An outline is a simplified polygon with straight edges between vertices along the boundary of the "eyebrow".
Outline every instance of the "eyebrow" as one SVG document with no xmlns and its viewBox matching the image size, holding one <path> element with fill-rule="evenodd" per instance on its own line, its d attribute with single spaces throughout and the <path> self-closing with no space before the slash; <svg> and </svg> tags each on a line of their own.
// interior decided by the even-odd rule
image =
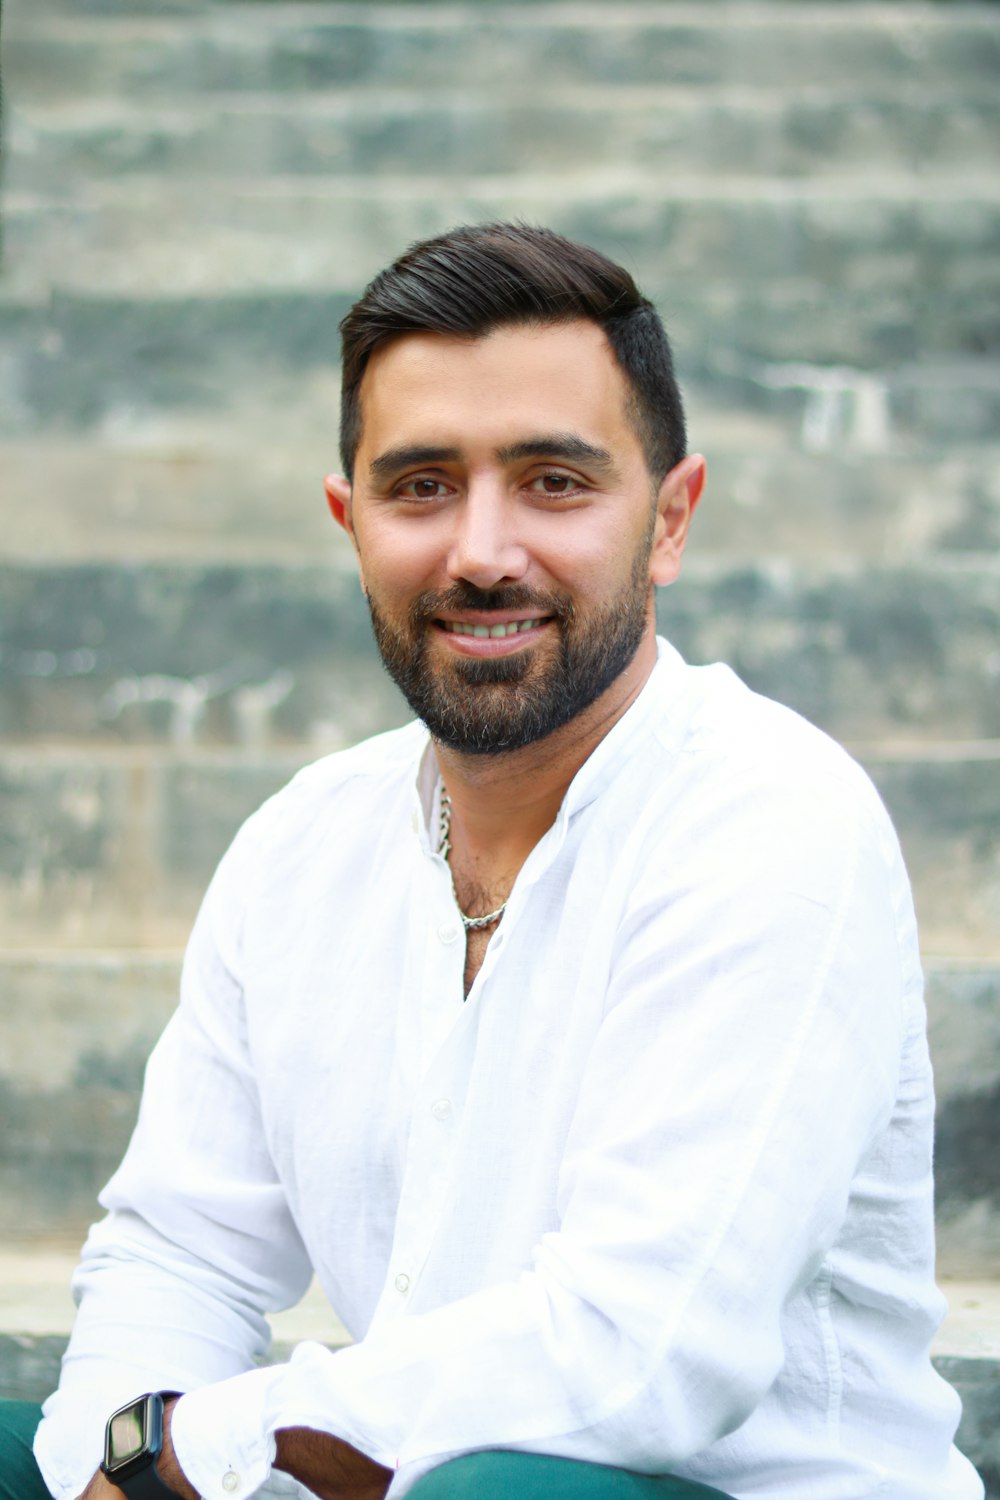
<svg viewBox="0 0 1000 1500">
<path fill-rule="evenodd" d="M 614 461 L 610 452 L 591 443 L 572 433 L 552 433 L 534 435 L 496 450 L 496 459 L 505 464 L 531 458 L 560 459 L 569 462 L 580 462 L 603 473 L 614 471 Z M 374 458 L 369 467 L 369 476 L 375 480 L 387 480 L 402 469 L 413 466 L 460 462 L 463 455 L 459 448 L 412 445 L 391 448 Z"/>
<path fill-rule="evenodd" d="M 610 452 L 586 441 L 573 433 L 551 433 L 532 436 L 522 441 L 501 447 L 496 455 L 503 464 L 529 458 L 550 458 L 583 463 L 602 472 L 608 472 L 614 469 L 614 461 Z"/>
<path fill-rule="evenodd" d="M 408 467 L 461 461 L 460 449 L 415 445 L 391 448 L 374 458 L 369 467 L 369 474 L 372 479 L 383 480 L 390 478 L 401 469 Z"/>
</svg>

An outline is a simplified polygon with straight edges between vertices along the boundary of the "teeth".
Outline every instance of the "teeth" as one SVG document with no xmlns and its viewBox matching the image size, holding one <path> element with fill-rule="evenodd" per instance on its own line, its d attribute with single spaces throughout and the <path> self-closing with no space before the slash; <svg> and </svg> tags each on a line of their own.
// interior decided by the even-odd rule
<svg viewBox="0 0 1000 1500">
<path fill-rule="evenodd" d="M 454 633 L 472 636 L 478 638 L 501 638 L 523 632 L 536 627 L 541 623 L 538 619 L 532 619 L 489 626 L 462 622 L 443 622 L 446 629 Z"/>
</svg>

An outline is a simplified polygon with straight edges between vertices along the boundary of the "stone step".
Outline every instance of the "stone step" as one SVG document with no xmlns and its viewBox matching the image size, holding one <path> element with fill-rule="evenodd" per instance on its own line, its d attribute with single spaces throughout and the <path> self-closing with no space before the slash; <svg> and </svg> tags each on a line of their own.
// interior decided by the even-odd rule
<svg viewBox="0 0 1000 1500">
<path fill-rule="evenodd" d="M 182 944 L 211 873 L 241 821 L 319 751 L 301 747 L 268 753 L 74 749 L 4 748 L 0 756 L 0 942 L 10 948 L 172 947 Z M 874 748 L 862 756 L 895 820 L 913 880 L 925 951 L 986 958 L 998 949 L 996 916 L 1000 903 L 1000 740 L 976 745 L 935 747 L 893 756 Z"/>
<path fill-rule="evenodd" d="M 263 439 L 259 429 L 224 447 L 218 435 L 198 443 L 179 431 L 171 440 L 129 444 L 64 438 L 0 443 L 5 517 L 0 559 L 25 563 L 299 563 L 327 555 L 338 543 L 320 486 L 323 473 L 340 467 L 328 431 L 322 429 L 283 448 L 273 426 Z M 805 452 L 787 441 L 782 426 L 745 414 L 702 413 L 694 400 L 688 403 L 692 447 L 703 447 L 709 459 L 709 487 L 697 515 L 690 557 L 727 559 L 730 565 L 768 563 L 779 557 L 801 562 L 908 564 L 934 555 L 1000 553 L 1000 448 L 984 446 L 940 454 L 887 455 L 846 451 Z"/>
<path fill-rule="evenodd" d="M 175 1005 L 180 964 L 178 952 L 94 951 L 55 952 L 47 949 L 0 957 L 0 1021 L 7 1044 L 0 1060 L 0 1106 L 5 1124 L 0 1139 L 0 1221 L 21 1236 L 62 1236 L 76 1245 L 96 1210 L 95 1195 L 118 1162 L 133 1126 L 146 1057 Z M 938 1092 L 937 1205 L 940 1273 L 960 1279 L 995 1275 L 1000 1259 L 1000 1171 L 994 1147 L 1000 1112 L 1000 960 L 985 961 L 928 960 L 928 1010 Z M 47 1330 L 11 1322 L 0 1292 L 0 1329 L 18 1332 Z M 989 1352 L 966 1344 L 964 1352 Z"/>
<path fill-rule="evenodd" d="M 12 1352 L 6 1340 L 66 1339 L 76 1311 L 69 1286 L 86 1226 L 82 1223 L 78 1234 L 42 1237 L 16 1235 L 0 1238 L 0 1399 L 12 1392 L 3 1383 L 10 1374 L 8 1359 Z M 950 1315 L 934 1347 L 943 1355 L 984 1358 L 992 1354 L 994 1305 L 996 1299 L 992 1283 L 973 1281 L 949 1284 Z M 333 1311 L 318 1282 L 313 1282 L 297 1306 L 268 1316 L 276 1351 L 309 1338 L 337 1348 L 351 1342 L 349 1333 Z M 91 1217 L 101 1212 L 95 1203 Z"/>
<path fill-rule="evenodd" d="M 684 85 L 708 88 L 751 80 L 760 92 L 828 88 L 847 100 L 889 87 L 970 94 L 990 87 L 1000 61 L 1000 41 L 991 7 L 983 4 L 759 4 L 477 4 L 254 4 L 153 6 L 144 4 L 31 4 L 23 0 L 11 19 L 10 74 L 37 93 L 181 98 L 207 90 L 263 90 L 292 93 L 336 87 L 408 85 L 418 79 L 424 93 L 454 87 L 456 79 L 475 78 L 481 88 L 506 88 L 528 70 L 551 87 L 570 84 Z"/>
<path fill-rule="evenodd" d="M 892 98 L 834 95 L 798 98 L 743 88 L 728 97 L 661 87 L 547 87 L 541 96 L 536 83 L 513 79 L 501 92 L 451 86 L 430 97 L 407 86 L 296 95 L 244 94 L 150 101 L 148 93 L 127 104 L 116 95 L 71 97 L 47 105 L 19 99 L 16 85 L 6 128 L 10 188 L 49 193 L 86 180 L 150 173 L 189 178 L 259 179 L 261 175 L 381 176 L 428 170 L 456 177 L 617 170 L 625 162 L 633 172 L 790 178 L 909 178 L 911 187 L 945 173 L 992 175 L 1000 126 L 1000 101 L 993 90 L 979 98 L 923 90 Z"/>
<path fill-rule="evenodd" d="M 996 177 L 943 176 L 916 185 L 898 177 L 838 185 L 730 179 L 585 169 L 580 172 L 453 179 L 427 174 L 378 179 L 261 178 L 241 184 L 151 176 L 97 183 L 84 180 L 57 196 L 8 190 L 5 212 L 5 273 L 0 310 L 0 436 L 46 419 L 69 425 L 113 424 L 128 413 L 197 406 L 219 415 L 244 396 L 250 371 L 269 398 L 288 403 L 312 375 L 337 363 L 339 320 L 371 276 L 409 242 L 459 222 L 509 218 L 543 221 L 628 263 L 668 321 L 686 376 L 736 382 L 736 393 L 756 403 L 801 406 L 800 388 L 844 381 L 842 366 L 887 373 L 888 397 L 868 394 L 867 425 L 901 424 L 934 440 L 962 442 L 996 433 L 1000 377 L 987 356 L 1000 348 L 1000 274 L 995 249 L 1000 230 L 1000 193 Z"/>
<path fill-rule="evenodd" d="M 89 745 L 140 744 L 265 747 L 340 744 L 399 720 L 401 703 L 379 667 L 349 545 L 331 523 L 328 560 L 296 565 L 172 563 L 10 564 L 0 566 L 0 735 L 26 744 L 85 739 Z M 700 560 L 693 550 L 680 586 L 659 592 L 660 627 L 691 662 L 726 660 L 756 689 L 787 703 L 843 740 L 974 740 L 1000 737 L 1000 560 L 955 557 L 897 567 L 772 563 L 754 565 Z"/>
<path fill-rule="evenodd" d="M 927 965 L 927 999 L 930 1037 L 938 1099 L 935 1158 L 936 1208 L 942 1266 L 953 1276 L 975 1275 L 988 1266 L 990 1276 L 1000 1268 L 1000 1155 L 995 1147 L 1000 1135 L 1000 966 L 940 961 Z M 993 937 L 1000 937 L 994 914 L 1000 909 L 1000 888 L 993 897 Z"/>
<path fill-rule="evenodd" d="M 256 427 L 262 438 L 272 430 L 278 443 L 329 431 L 333 449 L 339 388 L 339 322 L 353 298 L 349 294 L 260 292 L 222 298 L 191 296 L 153 301 L 59 293 L 45 306 L 18 304 L 0 307 L 0 440 L 91 435 L 100 440 L 160 440 L 180 423 L 196 437 L 232 435 Z M 677 348 L 680 377 L 693 406 L 781 427 L 790 445 L 875 453 L 927 450 L 964 451 L 968 444 L 993 443 L 1000 428 L 1000 327 L 994 340 L 988 311 L 938 298 L 926 317 L 940 326 L 917 360 L 908 353 L 919 332 L 880 298 L 852 292 L 797 291 L 775 283 L 714 298 L 710 289 L 675 289 L 673 300 L 661 304 Z M 983 342 L 979 353 L 958 355 L 942 345 L 974 323 Z M 711 330 L 725 327 L 724 343 Z"/>
</svg>

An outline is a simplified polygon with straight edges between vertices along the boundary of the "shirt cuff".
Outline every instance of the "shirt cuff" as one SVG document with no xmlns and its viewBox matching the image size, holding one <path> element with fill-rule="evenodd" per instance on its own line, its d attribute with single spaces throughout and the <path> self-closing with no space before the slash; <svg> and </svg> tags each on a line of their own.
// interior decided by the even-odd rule
<svg viewBox="0 0 1000 1500">
<path fill-rule="evenodd" d="M 387 1467 L 396 1468 L 396 1453 L 387 1456 L 384 1435 L 360 1423 L 342 1386 L 336 1355 L 322 1346 L 307 1341 L 296 1348 L 289 1363 L 257 1369 L 197 1389 L 181 1397 L 173 1410 L 171 1433 L 175 1454 L 186 1477 L 204 1500 L 245 1500 L 253 1494 L 310 1495 L 292 1477 L 272 1468 L 276 1451 L 275 1433 L 282 1428 L 301 1426 L 336 1436 Z"/>
<path fill-rule="evenodd" d="M 274 1388 L 280 1384 L 285 1367 L 280 1365 L 251 1371 L 197 1389 L 181 1397 L 172 1411 L 171 1438 L 177 1459 L 187 1479 L 205 1500 L 243 1500 L 257 1492 L 269 1479 L 275 1454 L 275 1439 L 268 1429 L 266 1413 L 272 1408 Z"/>
</svg>

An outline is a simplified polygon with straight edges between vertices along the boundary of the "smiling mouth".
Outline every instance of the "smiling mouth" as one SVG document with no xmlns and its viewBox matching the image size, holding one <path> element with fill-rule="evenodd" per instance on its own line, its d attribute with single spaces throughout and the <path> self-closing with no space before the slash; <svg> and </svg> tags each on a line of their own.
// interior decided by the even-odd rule
<svg viewBox="0 0 1000 1500">
<path fill-rule="evenodd" d="M 545 623 L 548 616 L 522 620 L 502 622 L 490 625 L 463 621 L 440 620 L 436 622 L 445 632 L 482 639 L 498 639 L 527 632 Z"/>
</svg>

